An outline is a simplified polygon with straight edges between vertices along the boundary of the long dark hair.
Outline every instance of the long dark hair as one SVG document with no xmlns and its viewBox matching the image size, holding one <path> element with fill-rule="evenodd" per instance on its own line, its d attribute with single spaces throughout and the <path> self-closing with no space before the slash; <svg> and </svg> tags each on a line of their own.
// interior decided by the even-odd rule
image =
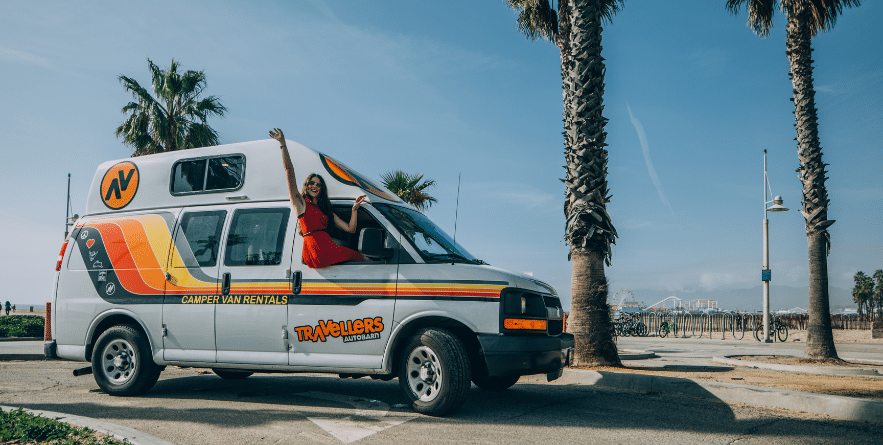
<svg viewBox="0 0 883 445">
<path fill-rule="evenodd" d="M 307 186 L 312 179 L 313 178 L 318 178 L 321 184 L 320 190 L 315 202 L 312 203 L 330 219 L 334 217 L 331 212 L 331 207 L 326 185 L 326 183 L 322 177 L 315 173 L 311 173 L 305 181 L 300 194 L 306 199 L 310 196 L 307 193 Z"/>
</svg>

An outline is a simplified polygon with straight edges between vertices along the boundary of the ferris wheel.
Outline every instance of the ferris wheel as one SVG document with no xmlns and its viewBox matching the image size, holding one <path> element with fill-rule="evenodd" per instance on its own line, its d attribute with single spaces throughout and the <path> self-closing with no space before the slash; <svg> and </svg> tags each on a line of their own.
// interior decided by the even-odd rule
<svg viewBox="0 0 883 445">
<path fill-rule="evenodd" d="M 634 302 L 635 298 L 631 291 L 627 289 L 620 289 L 609 299 L 608 303 L 616 309 L 621 308 L 624 301 L 628 300 Z"/>
</svg>

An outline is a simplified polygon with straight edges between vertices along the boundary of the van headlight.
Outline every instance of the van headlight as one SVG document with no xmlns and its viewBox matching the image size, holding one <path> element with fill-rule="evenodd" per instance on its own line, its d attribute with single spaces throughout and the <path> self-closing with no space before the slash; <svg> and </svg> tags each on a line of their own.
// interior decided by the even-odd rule
<svg viewBox="0 0 883 445">
<path fill-rule="evenodd" d="M 505 289 L 501 295 L 501 332 L 545 332 L 547 328 L 547 312 L 543 296 L 536 293 L 514 289 Z"/>
</svg>

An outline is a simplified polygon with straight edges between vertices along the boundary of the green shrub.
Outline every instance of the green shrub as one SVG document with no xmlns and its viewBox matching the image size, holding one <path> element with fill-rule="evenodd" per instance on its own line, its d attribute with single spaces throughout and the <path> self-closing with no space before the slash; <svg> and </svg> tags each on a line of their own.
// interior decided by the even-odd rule
<svg viewBox="0 0 883 445">
<path fill-rule="evenodd" d="M 0 317 L 0 338 L 5 337 L 42 337 L 44 332 L 44 318 L 36 315 L 13 315 Z"/>
<path fill-rule="evenodd" d="M 57 421 L 25 412 L 22 408 L 6 412 L 0 409 L 0 443 L 21 443 L 26 444 L 47 443 L 51 442 L 60 445 L 116 445 L 125 443 L 106 436 L 100 439 L 93 436 L 94 431 L 87 428 L 79 428 Z"/>
</svg>

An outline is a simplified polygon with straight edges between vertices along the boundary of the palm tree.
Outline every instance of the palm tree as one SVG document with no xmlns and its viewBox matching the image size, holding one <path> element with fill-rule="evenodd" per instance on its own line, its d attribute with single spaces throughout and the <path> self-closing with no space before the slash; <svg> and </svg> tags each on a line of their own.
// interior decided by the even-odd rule
<svg viewBox="0 0 883 445">
<path fill-rule="evenodd" d="M 873 302 L 874 282 L 872 278 L 868 276 L 863 272 L 859 271 L 854 276 L 855 285 L 852 291 L 853 300 L 857 304 L 859 317 L 865 313 L 864 308 L 868 309 L 867 313 L 870 314 L 872 313 Z"/>
<path fill-rule="evenodd" d="M 575 364 L 593 366 L 622 366 L 613 339 L 607 302 L 609 290 L 604 267 L 610 265 L 612 249 L 617 234 L 605 207 L 610 199 L 607 181 L 606 118 L 602 116 L 605 66 L 601 53 L 602 23 L 607 22 L 623 7 L 624 0 L 566 0 L 558 2 L 557 14 L 547 0 L 508 0 L 509 6 L 519 13 L 518 27 L 530 39 L 548 39 L 557 44 L 561 54 L 562 85 L 564 98 L 564 137 L 566 169 L 564 210 L 566 219 L 565 239 L 570 247 L 569 258 L 572 262 L 572 298 L 569 325 L 576 339 Z"/>
<path fill-rule="evenodd" d="M 431 206 L 437 199 L 425 193 L 425 189 L 436 184 L 434 180 L 429 180 L 421 182 L 423 178 L 422 174 L 411 175 L 400 170 L 392 172 L 387 172 L 381 175 L 383 185 L 407 203 L 422 211 Z"/>
<path fill-rule="evenodd" d="M 748 11 L 748 25 L 761 37 L 768 36 L 775 10 L 780 6 L 787 20 L 786 36 L 786 52 L 790 67 L 789 76 L 792 80 L 797 134 L 797 147 L 800 166 L 797 170 L 803 187 L 802 212 L 805 219 L 808 242 L 809 277 L 809 305 L 808 334 L 805 356 L 811 359 L 836 359 L 837 355 L 833 339 L 830 312 L 827 265 L 827 256 L 830 250 L 831 242 L 827 229 L 835 220 L 828 220 L 827 210 L 829 201 L 825 184 L 827 179 L 818 132 L 817 113 L 814 99 L 812 47 L 811 42 L 818 32 L 832 29 L 838 16 L 845 7 L 860 6 L 860 0 L 727 0 L 727 8 L 735 15 L 745 5 Z"/>
<path fill-rule="evenodd" d="M 874 272 L 872 276 L 875 283 L 874 285 L 873 298 L 875 305 L 877 309 L 877 318 L 879 319 L 881 314 L 883 311 L 883 270 L 879 269 Z"/>
<path fill-rule="evenodd" d="M 121 75 L 117 78 L 136 99 L 122 108 L 122 114 L 132 113 L 116 130 L 115 135 L 123 138 L 123 142 L 134 149 L 133 156 L 137 156 L 156 153 L 214 145 L 218 145 L 218 134 L 206 122 L 208 117 L 214 115 L 223 116 L 226 110 L 217 96 L 199 97 L 206 85 L 205 72 L 188 70 L 182 74 L 178 73 L 179 64 L 173 59 L 170 67 L 166 70 L 160 69 L 148 58 L 148 65 L 152 75 L 153 96 L 134 79 Z"/>
</svg>

